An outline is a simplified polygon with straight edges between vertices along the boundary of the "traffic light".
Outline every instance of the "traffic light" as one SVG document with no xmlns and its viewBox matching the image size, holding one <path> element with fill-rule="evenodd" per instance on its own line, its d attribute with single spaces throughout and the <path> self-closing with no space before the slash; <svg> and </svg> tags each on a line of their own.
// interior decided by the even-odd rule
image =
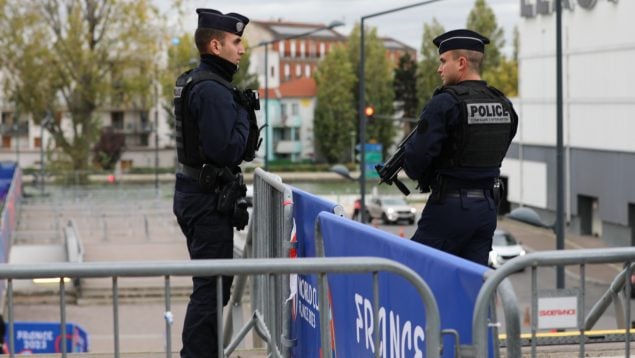
<svg viewBox="0 0 635 358">
<path fill-rule="evenodd" d="M 367 105 L 364 110 L 364 113 L 367 119 L 372 119 L 375 113 L 375 108 L 371 105 Z"/>
</svg>

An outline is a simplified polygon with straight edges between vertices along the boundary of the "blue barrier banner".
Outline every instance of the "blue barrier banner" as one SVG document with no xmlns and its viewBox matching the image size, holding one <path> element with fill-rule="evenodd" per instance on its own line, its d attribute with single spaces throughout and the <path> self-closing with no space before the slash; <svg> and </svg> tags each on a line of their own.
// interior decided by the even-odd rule
<svg viewBox="0 0 635 358">
<path fill-rule="evenodd" d="M 483 282 L 484 275 L 488 268 L 420 244 L 332 214 L 320 213 L 318 218 L 324 241 L 326 257 L 365 256 L 388 258 L 404 264 L 418 273 L 431 288 L 438 304 L 441 318 L 441 329 L 453 329 L 459 332 L 461 345 L 471 343 L 472 332 L 471 323 L 475 301 Z M 328 278 L 332 308 L 336 353 L 337 357 L 370 357 L 374 355 L 373 330 L 375 318 L 379 320 L 380 348 L 382 357 L 422 357 L 425 353 L 425 309 L 418 293 L 409 282 L 397 275 L 389 273 L 379 273 L 379 317 L 374 317 L 373 307 L 372 274 L 330 274 Z M 453 357 L 455 343 L 451 336 L 443 336 L 443 357 Z"/>
<path fill-rule="evenodd" d="M 297 292 L 293 299 L 291 336 L 298 343 L 291 350 L 291 356 L 296 357 L 320 357 L 320 320 L 317 297 L 318 297 L 317 284 L 317 275 L 297 275 Z M 320 212 L 325 211 L 332 213 L 337 204 L 323 199 L 304 191 L 293 187 L 294 217 L 296 228 L 297 250 L 297 257 L 316 257 L 316 251 L 314 234 L 316 218 Z"/>
<path fill-rule="evenodd" d="M 14 162 L 0 162 L 0 199 L 2 210 L 0 214 L 0 262 L 4 263 L 8 262 L 8 256 L 12 233 L 14 232 L 17 221 L 17 210 L 21 196 L 21 189 L 22 185 L 21 176 L 21 172 Z"/>
<path fill-rule="evenodd" d="M 61 328 L 60 323 L 48 322 L 14 322 L 14 326 L 15 352 L 19 354 L 42 353 L 58 353 L 62 352 L 62 345 Z M 83 328 L 76 324 L 70 323 L 66 323 L 66 350 L 68 353 L 83 352 L 88 352 L 89 346 L 88 334 Z M 9 342 L 8 338 L 4 341 Z"/>
</svg>

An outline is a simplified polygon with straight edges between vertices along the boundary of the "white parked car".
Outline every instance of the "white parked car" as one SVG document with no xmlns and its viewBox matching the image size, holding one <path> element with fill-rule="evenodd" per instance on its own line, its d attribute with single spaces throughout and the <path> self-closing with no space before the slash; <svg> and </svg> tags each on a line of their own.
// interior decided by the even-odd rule
<svg viewBox="0 0 635 358">
<path fill-rule="evenodd" d="M 415 222 L 416 209 L 410 205 L 401 197 L 376 197 L 367 202 L 366 209 L 367 212 L 372 219 L 381 219 L 384 224 L 395 223 L 401 220 L 407 221 L 410 225 Z"/>
<path fill-rule="evenodd" d="M 489 255 L 488 265 L 495 269 L 500 267 L 508 261 L 518 256 L 522 256 L 526 254 L 525 250 L 519 242 L 508 232 L 503 230 L 502 230 L 496 229 L 493 236 L 492 248 Z"/>
</svg>

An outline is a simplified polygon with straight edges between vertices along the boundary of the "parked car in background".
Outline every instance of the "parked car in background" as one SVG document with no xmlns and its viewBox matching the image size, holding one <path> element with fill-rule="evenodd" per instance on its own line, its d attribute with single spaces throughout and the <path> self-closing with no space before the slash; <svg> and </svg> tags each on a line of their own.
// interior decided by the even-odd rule
<svg viewBox="0 0 635 358">
<path fill-rule="evenodd" d="M 504 230 L 496 229 L 493 236 L 492 247 L 489 256 L 488 265 L 495 269 L 500 267 L 508 261 L 516 257 L 525 255 L 526 253 L 520 242 L 517 241 L 512 234 Z"/>
<path fill-rule="evenodd" d="M 367 216 L 371 219 L 380 219 L 385 224 L 396 223 L 403 220 L 412 225 L 415 221 L 416 209 L 410 205 L 401 197 L 375 197 L 366 203 L 366 208 Z"/>
</svg>

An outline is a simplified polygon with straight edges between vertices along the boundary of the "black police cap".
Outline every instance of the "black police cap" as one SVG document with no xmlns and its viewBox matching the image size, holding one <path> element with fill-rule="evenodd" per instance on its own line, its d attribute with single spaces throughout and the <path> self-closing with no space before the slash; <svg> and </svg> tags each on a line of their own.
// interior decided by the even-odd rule
<svg viewBox="0 0 635 358">
<path fill-rule="evenodd" d="M 220 30 L 242 36 L 245 27 L 250 20 L 246 17 L 237 13 L 231 13 L 223 14 L 222 12 L 212 9 L 200 8 L 196 10 L 198 15 L 198 28 L 208 28 Z"/>
<path fill-rule="evenodd" d="M 477 51 L 483 53 L 485 45 L 490 43 L 490 40 L 486 37 L 474 31 L 465 29 L 459 29 L 455 30 L 449 31 L 433 39 L 433 43 L 439 48 L 439 55 L 447 51 L 452 50 L 460 49 Z"/>
</svg>

